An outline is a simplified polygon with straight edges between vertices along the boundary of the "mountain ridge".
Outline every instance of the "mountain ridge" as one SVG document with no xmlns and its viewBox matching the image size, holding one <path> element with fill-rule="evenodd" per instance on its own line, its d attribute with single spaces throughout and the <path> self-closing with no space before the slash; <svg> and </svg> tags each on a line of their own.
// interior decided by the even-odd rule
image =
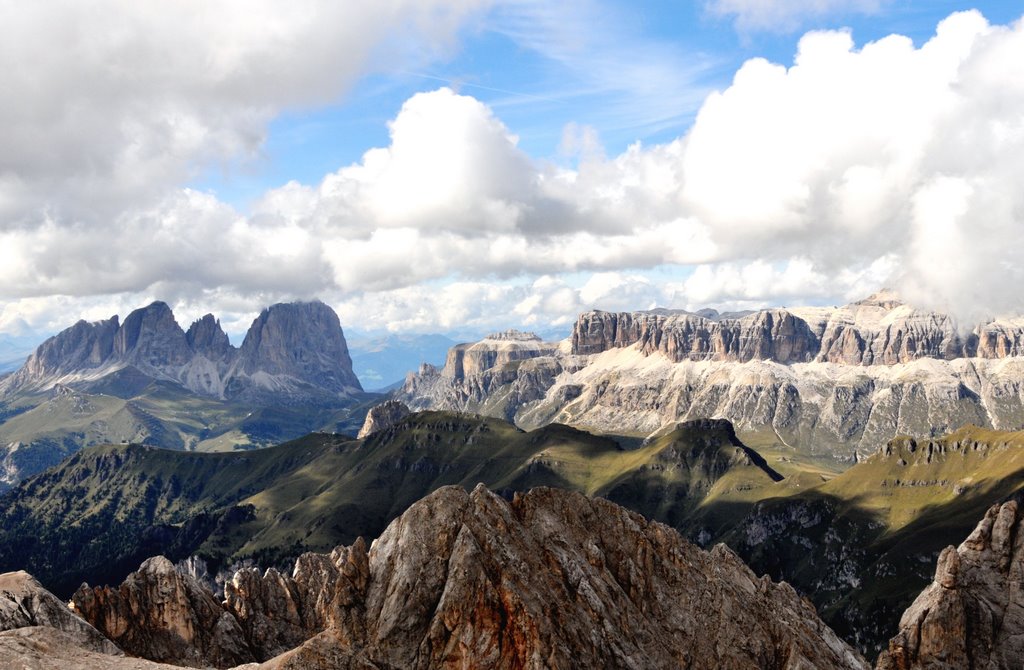
<svg viewBox="0 0 1024 670">
<path fill-rule="evenodd" d="M 1024 428 L 1024 319 L 1001 319 L 981 325 L 965 337 L 951 316 L 913 309 L 885 293 L 844 307 L 771 309 L 731 318 L 665 312 L 586 312 L 579 316 L 571 336 L 565 341 L 521 351 L 518 360 L 497 360 L 498 344 L 487 340 L 454 348 L 444 368 L 425 366 L 391 395 L 413 409 L 446 409 L 500 416 L 527 428 L 550 422 L 566 423 L 594 430 L 649 435 L 680 421 L 710 417 L 728 418 L 740 431 L 772 433 L 778 442 L 843 459 L 871 454 L 879 444 L 901 433 L 927 439 L 972 423 L 1002 430 Z M 457 365 L 459 351 L 474 352 L 481 363 L 469 369 Z"/>
<path fill-rule="evenodd" d="M 313 399 L 319 394 L 349 395 L 363 391 L 354 373 L 341 325 L 334 311 L 322 302 L 277 303 L 262 310 L 251 325 L 240 347 L 234 348 L 212 313 L 204 316 L 183 331 L 166 302 L 157 301 L 131 312 L 121 323 L 117 316 L 95 322 L 80 321 L 42 343 L 20 369 L 0 383 L 0 397 L 26 392 L 45 391 L 57 383 L 69 384 L 94 380 L 130 366 L 154 377 L 173 381 L 194 392 L 222 399 L 286 390 Z"/>
</svg>

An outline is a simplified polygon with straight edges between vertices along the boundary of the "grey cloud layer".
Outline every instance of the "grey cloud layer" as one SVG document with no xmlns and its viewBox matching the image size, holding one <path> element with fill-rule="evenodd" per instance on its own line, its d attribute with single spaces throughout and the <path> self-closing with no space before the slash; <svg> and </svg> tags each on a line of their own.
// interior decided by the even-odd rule
<svg viewBox="0 0 1024 670">
<path fill-rule="evenodd" d="M 145 83 L 110 102 L 116 130 L 102 127 L 103 97 L 82 87 L 86 123 L 79 138 L 70 115 L 35 156 L 11 133 L 0 133 L 0 284 L 7 300 L 0 324 L 44 316 L 49 295 L 149 294 L 190 305 L 206 300 L 243 310 L 271 296 L 322 297 L 365 325 L 425 330 L 469 322 L 484 324 L 513 315 L 520 323 L 562 322 L 580 308 L 747 303 L 854 297 L 889 282 L 923 304 L 952 308 L 968 319 L 984 312 L 1018 311 L 1024 196 L 1024 26 L 991 27 L 976 12 L 953 15 L 920 49 L 897 35 L 856 50 L 845 32 L 808 33 L 790 69 L 755 59 L 742 66 L 730 87 L 708 97 L 688 134 L 663 146 L 633 146 L 614 158 L 588 149 L 574 170 L 538 162 L 519 149 L 514 134 L 484 103 L 444 88 L 408 99 L 390 125 L 391 142 L 312 185 L 291 183 L 267 193 L 249 212 L 238 212 L 207 194 L 173 189 L 174 180 L 209 152 L 229 156 L 257 148 L 268 118 L 281 108 L 334 95 L 359 72 L 359 61 L 386 37 L 362 27 L 401 24 L 398 4 L 341 22 L 360 36 L 328 40 L 318 24 L 290 24 L 275 44 L 254 46 L 245 24 L 220 47 L 189 57 L 217 63 L 196 82 L 181 82 L 175 104 L 191 103 L 179 120 L 195 136 L 177 137 L 165 124 L 170 106 Z M 635 271 L 668 265 L 696 266 L 690 277 L 659 285 Z M 26 107 L 0 112 L 21 131 L 41 137 L 47 124 L 33 125 Z M 419 31 L 431 45 L 450 36 L 454 19 L 448 14 Z M 274 62 L 284 40 L 302 41 L 310 50 L 295 62 Z M 557 277 L 566 272 L 597 272 L 582 286 Z M 202 51 L 204 42 L 184 29 L 175 39 Z M 275 74 L 284 82 L 278 96 L 258 80 Z M 101 84 L 128 74 L 93 75 L 94 66 L 81 67 Z M 323 64 L 349 63 L 325 79 Z M 590 143 L 586 130 L 574 129 L 580 145 Z M 95 125 L 99 139 L 94 146 L 87 134 Z M 103 63 L 123 61 L 100 53 Z"/>
</svg>

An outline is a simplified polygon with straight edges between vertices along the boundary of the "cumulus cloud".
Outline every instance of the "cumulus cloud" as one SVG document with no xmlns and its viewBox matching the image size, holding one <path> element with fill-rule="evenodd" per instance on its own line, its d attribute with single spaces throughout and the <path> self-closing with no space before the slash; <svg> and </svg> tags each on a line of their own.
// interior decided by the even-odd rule
<svg viewBox="0 0 1024 670">
<path fill-rule="evenodd" d="M 757 30 L 784 31 L 795 30 L 807 19 L 833 15 L 864 14 L 872 14 L 877 12 L 892 0 L 708 0 L 704 6 L 712 14 L 734 17 L 737 29 L 744 32 Z"/>
<path fill-rule="evenodd" d="M 97 160 L 95 171 L 72 165 L 56 170 L 55 195 L 24 210 L 34 223 L 14 215 L 0 216 L 0 285 L 9 303 L 0 319 L 48 323 L 47 309 L 60 310 L 62 296 L 80 296 L 107 309 L 106 296 L 157 297 L 180 304 L 187 314 L 214 308 L 241 324 L 245 313 L 273 300 L 319 296 L 339 308 L 346 322 L 406 331 L 569 323 L 582 308 L 748 306 L 857 298 L 884 285 L 894 285 L 918 304 L 952 309 L 966 319 L 1024 308 L 1020 294 L 1024 192 L 1024 23 L 991 27 L 977 11 L 953 14 L 921 47 L 898 35 L 857 47 L 848 31 L 813 32 L 804 36 L 790 68 L 757 58 L 744 64 L 728 87 L 707 97 L 692 128 L 677 140 L 606 156 L 593 132 L 581 126 L 567 128 L 563 149 L 577 158 L 571 168 L 536 160 L 520 150 L 516 135 L 487 104 L 444 88 L 411 96 L 389 124 L 390 141 L 313 184 L 290 183 L 266 193 L 249 211 L 237 211 L 210 194 L 164 187 L 119 209 L 99 225 L 82 223 L 102 207 L 87 202 L 122 203 L 119 198 L 82 187 L 89 198 L 77 200 L 75 187 L 101 181 L 120 159 Z M 47 178 L 16 148 L 0 160 L 31 166 L 0 170 L 0 207 L 27 207 L 19 188 L 44 192 Z M 197 159 L 189 146 L 148 140 L 141 161 L 181 169 Z M 275 69 L 253 54 L 203 56 L 236 64 L 225 71 Z M 258 94 L 229 76 L 227 90 L 244 102 L 226 109 L 261 110 Z M 245 125 L 226 120 L 225 147 L 243 143 Z M 220 133 L 211 116 L 188 116 L 206 138 Z M 283 100 L 301 100 L 307 86 L 287 84 Z M 114 151 L 137 151 L 114 138 Z M 146 157 L 173 146 L 170 158 Z M 71 151 L 57 140 L 45 147 Z"/>
<path fill-rule="evenodd" d="M 0 85 L 4 97 L 0 119 L 0 229 L 35 226 L 42 211 L 52 217 L 88 223 L 101 222 L 188 179 L 204 165 L 248 159 L 258 155 L 269 121 L 286 108 L 332 102 L 367 69 L 371 58 L 396 67 L 408 53 L 445 50 L 461 20 L 479 3 L 469 0 L 445 1 L 391 0 L 369 3 L 340 3 L 327 0 L 297 0 L 286 5 L 272 0 L 197 1 L 154 3 L 113 0 L 67 1 L 28 4 L 4 1 L 0 7 Z"/>
</svg>

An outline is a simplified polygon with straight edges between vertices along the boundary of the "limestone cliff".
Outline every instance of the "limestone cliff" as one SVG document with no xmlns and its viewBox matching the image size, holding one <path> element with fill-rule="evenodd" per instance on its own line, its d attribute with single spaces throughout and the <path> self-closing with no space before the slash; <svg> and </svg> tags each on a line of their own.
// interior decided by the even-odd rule
<svg viewBox="0 0 1024 670">
<path fill-rule="evenodd" d="M 555 421 L 603 431 L 650 434 L 681 421 L 710 417 L 728 418 L 742 431 L 769 431 L 787 444 L 840 457 L 865 456 L 899 433 L 928 438 L 952 431 L 968 423 L 1005 430 L 1024 428 L 1024 320 L 994 321 L 964 333 L 949 316 L 910 308 L 891 296 L 881 295 L 843 307 L 778 309 L 734 315 L 661 311 L 623 313 L 589 312 L 580 316 L 569 339 L 548 352 L 538 349 L 499 364 L 482 357 L 471 367 L 462 362 L 474 347 L 495 348 L 486 341 L 453 349 L 444 370 L 425 366 L 393 395 L 413 409 L 446 409 L 475 412 L 506 418 L 527 429 Z"/>
</svg>

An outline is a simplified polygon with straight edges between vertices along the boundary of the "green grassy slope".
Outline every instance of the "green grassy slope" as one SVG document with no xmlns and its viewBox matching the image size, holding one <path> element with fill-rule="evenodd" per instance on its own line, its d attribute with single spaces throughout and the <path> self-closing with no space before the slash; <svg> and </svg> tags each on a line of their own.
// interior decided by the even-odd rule
<svg viewBox="0 0 1024 670">
<path fill-rule="evenodd" d="M 931 579 L 938 553 L 946 546 L 962 542 L 990 505 L 1024 493 L 1024 433 L 1006 433 L 967 426 L 945 437 L 928 440 L 894 439 L 877 453 L 836 476 L 812 486 L 792 487 L 784 495 L 765 498 L 752 507 L 738 524 L 730 525 L 721 536 L 758 570 L 790 582 L 812 597 L 826 622 L 871 654 L 891 635 L 900 614 Z"/>
<path fill-rule="evenodd" d="M 195 451 L 228 451 L 270 446 L 317 430 L 357 433 L 368 408 L 380 398 L 370 393 L 362 398 L 340 401 L 338 406 L 318 407 L 309 406 L 259 407 L 200 396 L 174 383 L 152 379 L 128 368 L 90 385 L 88 391 L 64 389 L 59 392 L 19 397 L 8 407 L 0 407 L 0 493 L 18 480 L 55 465 L 68 455 L 84 447 L 110 443 L 141 443 L 171 449 Z"/>
<path fill-rule="evenodd" d="M 524 490 L 539 485 L 554 485 L 606 496 L 663 518 L 684 519 L 710 500 L 743 501 L 758 487 L 774 487 L 777 476 L 739 443 L 727 423 L 719 422 L 685 426 L 640 449 L 624 449 L 617 441 L 556 424 L 526 433 L 499 419 L 427 411 L 407 418 L 398 425 L 361 440 L 319 433 L 277 447 L 240 453 L 188 453 L 125 445 L 96 447 L 82 451 L 55 468 L 25 482 L 0 501 L 0 570 L 25 568 L 62 594 L 84 579 L 113 582 L 149 552 L 184 556 L 197 551 L 215 563 L 251 556 L 266 564 L 290 558 L 305 550 L 326 550 L 360 536 L 373 537 L 413 502 L 440 486 L 457 483 L 470 488 L 480 481 L 496 490 Z M 673 491 L 672 504 L 660 503 L 665 486 Z"/>
</svg>

